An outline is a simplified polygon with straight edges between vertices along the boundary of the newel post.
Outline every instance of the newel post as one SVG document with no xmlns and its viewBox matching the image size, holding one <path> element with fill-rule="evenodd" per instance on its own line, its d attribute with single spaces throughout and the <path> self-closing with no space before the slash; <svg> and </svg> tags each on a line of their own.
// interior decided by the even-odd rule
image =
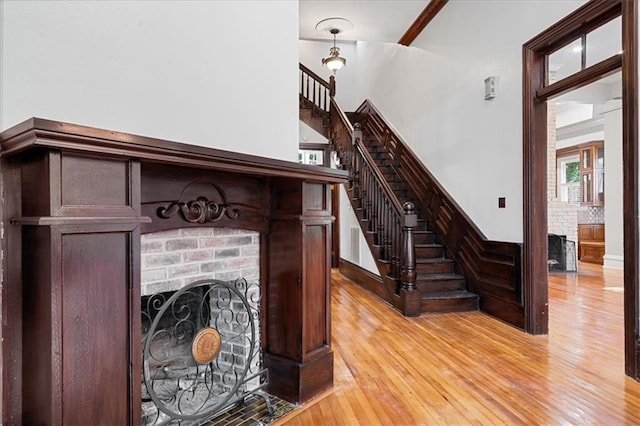
<svg viewBox="0 0 640 426">
<path fill-rule="evenodd" d="M 336 92 L 335 78 L 332 74 L 329 79 L 329 93 L 330 97 L 334 97 Z"/>
<path fill-rule="evenodd" d="M 352 149 L 355 149 L 356 142 L 362 138 L 362 132 L 361 127 L 359 123 L 355 123 L 353 127 L 354 127 L 354 130 L 352 136 Z"/>
<path fill-rule="evenodd" d="M 403 304 L 403 311 L 406 316 L 417 316 L 421 313 L 420 298 L 420 293 L 416 288 L 416 260 L 413 231 L 417 224 L 417 217 L 414 204 L 410 202 L 404 202 L 403 207 L 404 213 L 402 227 L 403 232 L 402 249 L 401 280 L 402 284 L 401 293 Z"/>
</svg>

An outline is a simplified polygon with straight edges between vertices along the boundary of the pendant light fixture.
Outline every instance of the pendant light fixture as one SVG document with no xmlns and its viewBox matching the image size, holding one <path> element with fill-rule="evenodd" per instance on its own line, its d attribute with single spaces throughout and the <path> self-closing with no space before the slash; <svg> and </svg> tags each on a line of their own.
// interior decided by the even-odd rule
<svg viewBox="0 0 640 426">
<path fill-rule="evenodd" d="M 322 20 L 316 25 L 316 29 L 319 33 L 333 36 L 333 45 L 330 49 L 328 57 L 322 59 L 322 64 L 327 66 L 334 74 L 346 65 L 347 61 L 345 58 L 340 56 L 340 49 L 336 44 L 337 34 L 343 34 L 349 31 L 353 28 L 353 24 L 348 19 L 334 17 Z"/>
<path fill-rule="evenodd" d="M 336 28 L 333 28 L 329 30 L 333 36 L 333 47 L 330 48 L 330 53 L 328 57 L 322 59 L 322 64 L 327 66 L 334 74 L 344 66 L 346 66 L 346 59 L 339 56 L 340 52 L 340 48 L 336 46 L 336 37 L 340 32 L 340 30 Z"/>
</svg>

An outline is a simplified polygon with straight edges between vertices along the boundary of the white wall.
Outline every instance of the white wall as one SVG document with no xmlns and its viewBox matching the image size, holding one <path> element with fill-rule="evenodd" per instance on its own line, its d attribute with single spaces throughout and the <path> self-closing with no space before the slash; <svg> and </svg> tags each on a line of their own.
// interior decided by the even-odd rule
<svg viewBox="0 0 640 426">
<path fill-rule="evenodd" d="M 352 246 L 351 241 L 351 227 L 361 229 L 355 213 L 352 208 L 343 185 L 341 185 L 340 194 L 340 257 L 348 261 L 358 265 L 376 275 L 380 275 L 368 245 L 362 232 L 360 232 L 357 244 L 360 259 L 354 259 L 351 255 Z"/>
<path fill-rule="evenodd" d="M 356 45 L 353 43 L 343 43 L 337 42 L 336 44 L 340 49 L 340 55 L 347 60 L 347 65 L 335 73 L 336 87 L 336 100 L 342 109 L 347 112 L 354 111 L 361 104 L 363 100 L 356 97 L 355 81 L 357 73 L 358 65 L 356 50 Z M 329 55 L 329 49 L 333 46 L 333 42 L 328 40 L 323 41 L 307 40 L 299 40 L 299 61 L 328 82 L 332 72 L 325 66 L 323 66 L 321 60 Z"/>
<path fill-rule="evenodd" d="M 624 256 L 623 207 L 623 178 L 622 171 L 623 167 L 622 136 L 622 108 L 604 114 L 605 129 L 604 133 L 605 159 L 605 207 L 604 211 L 605 225 L 605 246 L 604 267 L 622 269 Z"/>
<path fill-rule="evenodd" d="M 387 44 L 361 42 L 357 44 L 359 70 L 357 78 L 358 98 L 370 98 L 483 232 L 489 239 L 522 242 L 522 45 L 552 24 L 581 5 L 583 1 L 459 1 L 448 3 L 410 47 Z M 484 101 L 484 79 L 489 76 L 498 76 L 498 96 L 490 101 Z M 506 209 L 497 209 L 497 198 L 506 197 Z"/>
<path fill-rule="evenodd" d="M 298 5 L 296 1 L 157 1 L 4 1 L 2 23 L 2 64 L 0 129 L 4 129 L 34 116 L 293 161 L 297 160 L 298 130 L 297 66 L 298 60 Z"/>
<path fill-rule="evenodd" d="M 328 143 L 328 139 L 323 135 L 319 133 L 302 121 L 299 121 L 299 143 Z"/>
</svg>

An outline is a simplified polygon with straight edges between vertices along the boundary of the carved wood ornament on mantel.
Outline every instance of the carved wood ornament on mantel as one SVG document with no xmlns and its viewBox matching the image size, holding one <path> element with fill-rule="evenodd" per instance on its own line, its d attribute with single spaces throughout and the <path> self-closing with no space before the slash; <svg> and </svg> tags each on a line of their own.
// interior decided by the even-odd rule
<svg viewBox="0 0 640 426">
<path fill-rule="evenodd" d="M 227 200 L 226 194 L 221 187 L 210 181 L 197 181 L 189 184 L 183 189 L 178 200 L 172 202 L 166 207 L 160 207 L 157 212 L 159 217 L 166 219 L 173 217 L 180 211 L 182 218 L 188 222 L 201 224 L 216 222 L 226 216 L 231 219 L 235 219 L 239 217 L 240 213 L 239 209 L 231 207 Z M 211 201 L 206 196 L 199 196 L 194 200 L 186 202 L 182 200 L 185 191 L 194 184 L 207 184 L 214 188 L 222 202 Z"/>
</svg>

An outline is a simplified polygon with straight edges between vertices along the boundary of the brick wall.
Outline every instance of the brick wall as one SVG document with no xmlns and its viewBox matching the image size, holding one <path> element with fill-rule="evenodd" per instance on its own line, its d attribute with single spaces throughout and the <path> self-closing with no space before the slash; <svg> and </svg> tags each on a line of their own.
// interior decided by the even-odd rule
<svg viewBox="0 0 640 426">
<path fill-rule="evenodd" d="M 547 102 L 547 185 L 548 199 L 551 200 L 556 198 L 557 185 L 556 158 L 556 140 L 557 136 L 556 125 L 556 101 L 551 100 Z"/>
<path fill-rule="evenodd" d="M 578 207 L 561 201 L 557 197 L 557 175 L 556 152 L 556 102 L 552 100 L 547 102 L 547 180 L 548 210 L 548 233 L 561 235 L 565 235 L 568 239 L 577 243 Z"/>
<path fill-rule="evenodd" d="M 235 280 L 240 277 L 246 278 L 248 282 L 259 281 L 259 233 L 252 231 L 204 227 L 202 228 L 187 228 L 144 234 L 141 238 L 141 294 L 146 295 L 178 289 L 191 282 L 201 279 Z"/>
<path fill-rule="evenodd" d="M 248 310 L 238 296 L 218 284 L 209 294 L 216 303 L 211 303 L 211 323 L 207 325 L 215 328 L 221 333 L 223 340 L 220 353 L 214 362 L 210 379 L 214 385 L 210 391 L 210 397 L 214 403 L 233 387 L 248 363 L 248 373 L 230 401 L 263 386 L 264 377 L 258 373 L 262 370 L 262 356 L 260 351 L 261 333 L 260 324 L 256 324 L 255 339 L 251 339 L 250 317 L 259 320 L 260 297 L 259 272 L 260 258 L 259 233 L 252 231 L 205 227 L 201 228 L 186 228 L 141 235 L 141 292 L 143 296 L 169 291 L 175 291 L 194 281 L 202 279 L 214 279 L 225 281 L 237 281 L 232 285 L 242 293 L 250 306 Z M 151 424 L 160 412 L 153 402 L 143 403 L 143 412 Z M 199 407 L 192 407 L 186 402 L 185 414 Z M 249 358 L 252 348 L 254 354 Z"/>
<path fill-rule="evenodd" d="M 577 242 L 578 208 L 578 207 L 555 199 L 556 200 L 549 200 L 548 207 L 549 211 L 548 218 L 548 232 L 552 234 L 566 235 L 567 239 L 572 241 Z"/>
</svg>

